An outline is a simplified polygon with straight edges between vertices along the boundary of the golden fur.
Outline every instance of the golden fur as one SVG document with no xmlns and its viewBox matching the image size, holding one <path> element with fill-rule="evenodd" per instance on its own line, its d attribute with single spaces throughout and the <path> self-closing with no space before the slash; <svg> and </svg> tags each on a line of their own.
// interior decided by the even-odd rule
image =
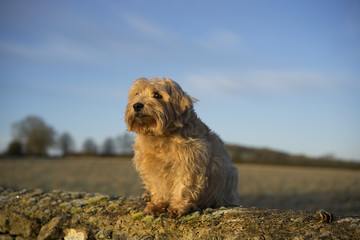
<svg viewBox="0 0 360 240">
<path fill-rule="evenodd" d="M 232 164 L 229 154 L 220 138 L 214 133 L 199 119 L 194 111 L 193 104 L 196 100 L 185 93 L 177 83 L 167 78 L 160 79 L 156 78 L 151 79 L 141 78 L 133 83 L 128 95 L 129 102 L 126 109 L 125 120 L 129 131 L 134 131 L 136 135 L 134 148 L 135 154 L 133 161 L 145 185 L 146 190 L 150 195 L 145 211 L 152 214 L 166 212 L 171 216 L 180 216 L 195 209 L 213 208 L 238 204 L 238 194 L 237 189 L 238 179 L 237 170 Z"/>
</svg>

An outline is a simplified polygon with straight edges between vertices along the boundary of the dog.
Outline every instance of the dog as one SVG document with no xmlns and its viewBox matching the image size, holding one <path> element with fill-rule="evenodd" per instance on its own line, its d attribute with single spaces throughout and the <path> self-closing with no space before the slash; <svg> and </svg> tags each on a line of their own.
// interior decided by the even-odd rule
<svg viewBox="0 0 360 240">
<path fill-rule="evenodd" d="M 178 217 L 198 209 L 215 208 L 223 206 L 238 206 L 238 170 L 233 165 L 229 154 L 219 136 L 210 130 L 198 117 L 194 110 L 194 103 L 198 100 L 188 95 L 175 81 L 168 78 L 154 78 L 149 80 L 145 78 L 140 78 L 133 83 L 129 91 L 125 117 L 128 131 L 136 132 L 134 148 L 134 155 L 133 162 L 143 181 L 147 193 L 145 197 L 149 200 L 145 209 L 146 213 L 155 215 L 166 213 L 171 217 Z"/>
</svg>

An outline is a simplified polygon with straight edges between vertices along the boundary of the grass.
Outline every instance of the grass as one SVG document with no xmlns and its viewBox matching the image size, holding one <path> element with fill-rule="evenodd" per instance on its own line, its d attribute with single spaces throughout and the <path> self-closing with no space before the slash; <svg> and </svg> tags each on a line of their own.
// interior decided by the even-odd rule
<svg viewBox="0 0 360 240">
<path fill-rule="evenodd" d="M 239 192 L 242 206 L 249 207 L 253 206 L 267 208 L 292 209 L 299 209 L 313 211 L 320 209 L 325 209 L 340 215 L 349 215 L 360 214 L 360 171 L 342 169 L 259 165 L 249 164 L 237 164 L 239 171 Z M 0 161 L 0 185 L 17 189 L 28 188 L 40 188 L 46 190 L 60 189 L 70 191 L 100 192 L 106 194 L 126 196 L 140 196 L 143 191 L 141 182 L 132 164 L 129 159 L 95 158 L 79 159 L 4 159 Z"/>
</svg>

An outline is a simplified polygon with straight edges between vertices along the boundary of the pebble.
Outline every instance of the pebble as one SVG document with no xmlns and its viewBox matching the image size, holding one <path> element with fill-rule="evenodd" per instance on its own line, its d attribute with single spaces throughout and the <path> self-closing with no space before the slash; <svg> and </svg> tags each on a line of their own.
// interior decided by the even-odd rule
<svg viewBox="0 0 360 240">
<path fill-rule="evenodd" d="M 235 209 L 223 209 L 222 211 L 220 207 L 220 210 L 218 210 L 212 213 L 214 216 L 219 217 L 223 216 L 224 215 L 228 215 L 228 214 L 237 212 L 237 210 Z"/>
<path fill-rule="evenodd" d="M 330 238 L 331 237 L 331 233 L 325 232 L 323 233 L 317 238 L 322 239 Z"/>
<path fill-rule="evenodd" d="M 294 221 L 294 223 L 300 223 L 304 222 L 304 219 L 302 218 L 296 218 Z"/>
<path fill-rule="evenodd" d="M 86 234 L 83 234 L 85 233 L 81 231 L 77 231 L 76 229 L 67 229 L 65 230 L 66 236 L 65 235 L 64 240 L 85 240 L 86 238 Z"/>
<path fill-rule="evenodd" d="M 355 223 L 351 224 L 350 225 L 351 228 L 355 228 L 360 229 L 360 225 Z"/>
</svg>

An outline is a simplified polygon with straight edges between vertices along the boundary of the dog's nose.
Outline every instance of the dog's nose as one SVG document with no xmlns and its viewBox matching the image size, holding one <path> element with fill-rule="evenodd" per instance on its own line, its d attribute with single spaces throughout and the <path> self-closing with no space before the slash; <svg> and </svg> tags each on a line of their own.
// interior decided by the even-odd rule
<svg viewBox="0 0 360 240">
<path fill-rule="evenodd" d="M 138 102 L 134 104 L 133 107 L 135 112 L 137 112 L 141 111 L 144 106 L 142 103 Z"/>
</svg>

